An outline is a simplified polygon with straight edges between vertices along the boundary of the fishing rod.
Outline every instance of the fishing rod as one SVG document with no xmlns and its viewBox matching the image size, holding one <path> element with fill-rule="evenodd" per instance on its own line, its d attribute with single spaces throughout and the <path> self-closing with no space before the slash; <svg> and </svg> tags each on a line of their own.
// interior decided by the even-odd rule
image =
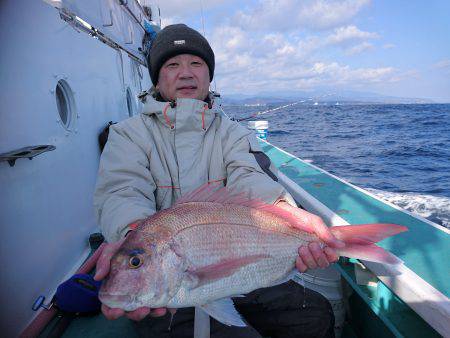
<svg viewBox="0 0 450 338">
<path fill-rule="evenodd" d="M 243 118 L 237 119 L 234 120 L 238 122 L 244 121 L 258 117 L 258 116 L 262 115 L 292 106 L 309 101 L 314 100 L 312 99 L 314 98 L 310 98 L 302 100 L 293 103 L 281 106 L 275 108 L 260 112 L 257 112 L 249 116 Z M 333 93 L 329 94 L 326 94 L 319 97 L 315 98 L 314 99 L 323 98 L 324 97 L 333 95 Z"/>
<path fill-rule="evenodd" d="M 306 102 L 306 100 L 302 100 L 293 103 L 281 106 L 275 108 L 260 112 L 257 112 L 249 116 L 242 118 L 238 119 L 234 119 L 238 122 L 244 121 L 255 118 L 256 117 L 262 115 L 282 109 L 302 103 Z M 306 99 L 309 100 L 313 100 L 311 99 Z"/>
</svg>

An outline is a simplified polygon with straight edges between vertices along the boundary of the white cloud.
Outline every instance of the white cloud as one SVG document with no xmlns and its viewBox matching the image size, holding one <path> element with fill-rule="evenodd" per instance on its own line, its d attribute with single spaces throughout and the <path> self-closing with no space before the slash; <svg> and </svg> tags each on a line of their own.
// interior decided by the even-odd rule
<svg viewBox="0 0 450 338">
<path fill-rule="evenodd" d="M 410 81 L 417 81 L 421 79 L 421 75 L 419 71 L 415 69 L 409 69 L 411 70 L 401 71 L 403 72 L 398 72 L 393 76 L 391 77 L 390 82 Z"/>
<path fill-rule="evenodd" d="M 335 45 L 340 47 L 344 49 L 346 55 L 353 55 L 358 54 L 364 51 L 375 48 L 372 44 L 365 40 L 380 38 L 377 33 L 363 31 L 351 24 L 350 26 L 335 28 L 334 33 L 325 38 L 323 42 L 323 46 L 331 45 Z"/>
<path fill-rule="evenodd" d="M 336 86 L 341 85 L 355 88 L 355 84 L 361 85 L 395 81 L 395 77 L 398 71 L 391 67 L 355 68 L 335 62 L 317 62 L 313 56 L 299 54 L 290 44 L 278 49 L 278 54 L 267 55 L 256 57 L 248 53 L 220 53 L 220 59 L 224 62 L 218 62 L 216 69 L 216 78 L 220 90 L 227 92 L 244 92 L 249 93 L 269 89 L 278 90 L 312 89 L 318 86 Z"/>
<path fill-rule="evenodd" d="M 335 27 L 346 23 L 351 19 L 364 7 L 369 4 L 369 0 L 349 0 L 345 1 L 315 1 L 310 8 L 304 8 L 302 14 L 302 19 L 306 20 L 312 28 L 313 27 L 323 29 Z"/>
<path fill-rule="evenodd" d="M 391 49 L 396 47 L 396 45 L 391 43 L 386 43 L 388 44 L 384 44 L 383 47 L 385 49 Z"/>
<path fill-rule="evenodd" d="M 353 75 L 353 79 L 358 80 L 365 83 L 378 83 L 386 81 L 391 82 L 396 81 L 394 77 L 393 78 L 394 72 L 394 68 L 390 67 L 383 67 L 379 68 L 364 68 L 356 69 L 350 72 L 351 75 Z"/>
<path fill-rule="evenodd" d="M 283 34 L 277 33 L 257 34 L 249 33 L 238 27 L 226 26 L 221 26 L 216 28 L 211 36 L 210 42 L 217 55 L 218 61 L 223 61 L 228 62 L 243 54 L 248 55 L 255 59 L 265 58 L 270 57 L 274 58 L 279 57 L 298 56 L 300 48 L 296 44 L 298 39 L 293 38 L 289 41 Z"/>
<path fill-rule="evenodd" d="M 236 73 L 231 76 L 225 77 L 218 77 L 217 82 L 221 90 L 230 93 L 238 93 L 239 92 L 252 93 L 264 90 L 272 90 L 276 91 L 289 90 L 309 90 L 318 87 L 339 87 L 354 88 L 374 84 L 393 82 L 391 79 L 396 74 L 396 70 L 390 67 L 378 68 L 361 68 L 353 69 L 347 65 L 341 65 L 335 62 L 330 63 L 316 62 L 314 64 L 302 67 L 290 68 L 280 68 L 276 71 L 273 67 L 261 68 L 259 72 L 255 74 L 247 72 Z"/>
<path fill-rule="evenodd" d="M 289 64 L 295 64 L 304 61 L 315 53 L 326 50 L 330 46 L 337 46 L 343 49 L 347 55 L 353 55 L 373 48 L 373 45 L 364 40 L 378 38 L 378 34 L 369 32 L 362 31 L 355 26 L 348 26 L 335 29 L 334 33 L 326 37 L 312 36 L 301 38 L 293 32 L 289 34 L 278 32 L 265 33 L 248 31 L 236 26 L 223 25 L 216 28 L 211 36 L 210 42 L 213 48 L 218 54 L 218 64 L 220 61 L 229 62 L 240 54 L 245 54 L 256 59 L 261 58 L 275 58 L 283 60 L 289 57 Z"/>
<path fill-rule="evenodd" d="M 450 59 L 443 59 L 436 63 L 431 66 L 435 69 L 444 70 L 450 70 Z"/>
<path fill-rule="evenodd" d="M 160 7 L 161 17 L 161 24 L 162 28 L 169 25 L 179 23 L 185 23 L 188 21 L 190 26 L 202 27 L 202 12 L 205 23 L 208 19 L 208 12 L 223 4 L 228 2 L 224 0 L 207 0 L 209 1 L 201 0 L 164 0 L 156 4 Z M 154 4 L 154 1 L 148 0 L 143 1 Z"/>
<path fill-rule="evenodd" d="M 179 18 L 181 17 L 171 16 L 169 17 L 167 17 L 161 18 L 161 28 L 163 28 L 169 25 L 176 24 L 176 23 L 180 23 L 183 21 Z"/>
<path fill-rule="evenodd" d="M 194 14 L 198 14 L 199 18 L 201 16 L 202 6 L 204 12 L 210 9 L 227 2 L 224 0 L 210 0 L 206 1 L 194 0 L 162 0 L 164 1 L 159 1 L 158 6 L 160 7 L 161 15 L 163 21 L 170 17 L 175 17 L 182 18 Z"/>
<path fill-rule="evenodd" d="M 216 27 L 210 40 L 216 55 L 216 80 L 220 90 L 226 92 L 255 92 L 270 88 L 278 90 L 305 90 L 312 89 L 317 86 L 329 86 L 340 85 L 353 87 L 357 84 L 361 85 L 395 81 L 398 71 L 391 67 L 379 67 L 355 68 L 332 61 L 317 61 L 322 58 L 320 55 L 329 51 L 330 47 L 336 46 L 342 48 L 348 54 L 355 54 L 374 47 L 365 40 L 378 38 L 378 34 L 363 31 L 354 26 L 348 26 L 335 29 L 333 33 L 325 37 L 317 36 L 310 36 L 301 38 L 293 32 L 289 34 L 278 32 L 265 33 L 246 30 L 240 27 L 226 25 Z"/>
<path fill-rule="evenodd" d="M 283 31 L 296 30 L 302 28 L 307 28 L 315 30 L 320 30 L 334 28 L 348 23 L 351 19 L 357 15 L 360 10 L 369 4 L 370 0 L 301 0 L 262 0 L 256 7 L 239 11 L 236 15 L 233 21 L 238 25 L 246 29 L 257 30 L 268 30 Z"/>
<path fill-rule="evenodd" d="M 369 50 L 374 48 L 373 44 L 366 42 L 364 42 L 362 43 L 347 49 L 346 52 L 347 55 L 355 55 L 363 52 L 364 51 Z"/>
<path fill-rule="evenodd" d="M 377 38 L 379 37 L 378 34 L 369 32 L 362 31 L 352 24 L 351 26 L 341 27 L 335 29 L 334 33 L 326 38 L 326 42 L 329 44 L 343 45 L 347 45 L 353 42 L 358 41 Z"/>
<path fill-rule="evenodd" d="M 221 21 L 216 21 L 208 33 L 208 38 L 215 52 L 216 60 L 215 78 L 218 90 L 224 93 L 252 93 L 271 90 L 279 91 L 286 90 L 312 90 L 318 87 L 335 87 L 339 86 L 347 88 L 369 87 L 402 80 L 409 75 L 391 67 L 352 67 L 343 61 L 335 62 L 336 47 L 342 50 L 344 55 L 354 55 L 374 48 L 372 41 L 381 37 L 377 33 L 362 30 L 351 22 L 359 12 L 368 5 L 370 0 L 305 0 L 301 1 L 287 0 L 261 0 L 254 6 L 245 8 Z M 200 2 L 191 0 L 185 2 L 170 0 L 161 5 L 162 12 L 171 13 L 169 17 L 163 15 L 163 24 L 187 21 L 183 17 L 200 15 Z M 216 0 L 203 3 L 210 8 L 224 4 L 223 0 Z"/>
</svg>

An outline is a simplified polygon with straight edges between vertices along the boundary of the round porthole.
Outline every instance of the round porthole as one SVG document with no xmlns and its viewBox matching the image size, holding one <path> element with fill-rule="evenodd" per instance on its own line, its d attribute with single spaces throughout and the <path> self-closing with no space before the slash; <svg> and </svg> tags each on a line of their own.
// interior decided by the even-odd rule
<svg viewBox="0 0 450 338">
<path fill-rule="evenodd" d="M 60 118 L 61 123 L 68 131 L 74 122 L 75 110 L 73 93 L 68 83 L 64 80 L 59 80 L 56 86 L 55 94 L 57 107 Z"/>
<path fill-rule="evenodd" d="M 127 88 L 126 93 L 126 98 L 128 113 L 130 117 L 134 116 L 136 113 L 136 104 L 131 91 L 130 88 Z"/>
</svg>

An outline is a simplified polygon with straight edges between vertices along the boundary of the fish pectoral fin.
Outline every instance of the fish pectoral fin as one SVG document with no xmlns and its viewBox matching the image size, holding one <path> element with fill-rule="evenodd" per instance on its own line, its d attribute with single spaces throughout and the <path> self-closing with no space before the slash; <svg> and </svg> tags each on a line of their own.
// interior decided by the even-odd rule
<svg viewBox="0 0 450 338">
<path fill-rule="evenodd" d="M 241 316 L 235 308 L 233 301 L 229 298 L 223 298 L 201 306 L 202 309 L 212 317 L 218 321 L 226 325 L 231 326 L 245 327 L 247 324 L 243 320 Z"/>
<path fill-rule="evenodd" d="M 206 284 L 212 281 L 227 277 L 231 275 L 236 271 L 241 268 L 245 266 L 256 262 L 262 259 L 271 257 L 270 255 L 264 254 L 257 254 L 253 255 L 235 258 L 224 259 L 216 263 L 200 267 L 191 268 L 187 271 L 190 276 L 190 280 L 196 282 L 191 284 L 194 287 L 198 287 L 202 285 Z"/>
</svg>

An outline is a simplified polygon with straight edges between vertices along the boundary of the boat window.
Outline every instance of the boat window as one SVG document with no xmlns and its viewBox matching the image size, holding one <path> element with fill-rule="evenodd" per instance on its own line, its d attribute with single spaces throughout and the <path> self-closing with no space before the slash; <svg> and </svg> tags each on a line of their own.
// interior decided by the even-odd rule
<svg viewBox="0 0 450 338">
<path fill-rule="evenodd" d="M 61 122 L 65 129 L 69 129 L 72 122 L 74 114 L 75 114 L 73 93 L 68 83 L 64 80 L 59 80 L 56 86 L 55 94 L 57 107 Z"/>
</svg>

